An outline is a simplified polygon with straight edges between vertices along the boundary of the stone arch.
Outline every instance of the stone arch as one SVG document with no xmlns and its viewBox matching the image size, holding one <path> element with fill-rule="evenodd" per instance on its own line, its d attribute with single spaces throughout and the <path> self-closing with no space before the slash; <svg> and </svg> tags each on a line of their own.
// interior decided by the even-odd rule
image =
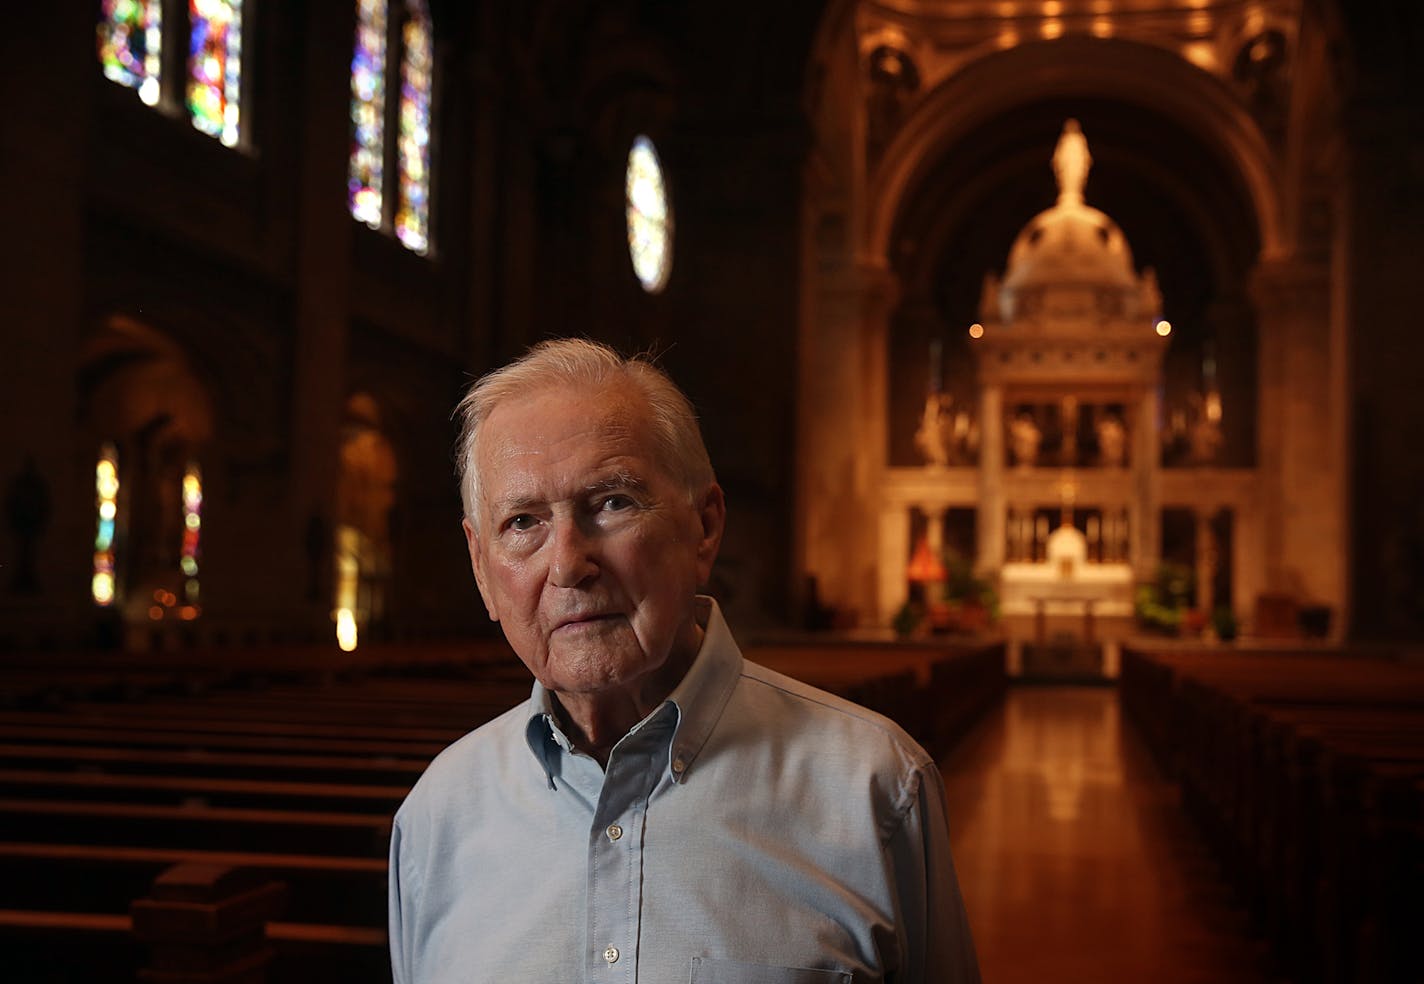
<svg viewBox="0 0 1424 984">
<path fill-rule="evenodd" d="M 383 620 L 386 607 L 386 590 L 392 570 L 391 513 L 396 504 L 399 465 L 380 401 L 368 391 L 353 391 L 344 404 L 338 453 L 339 478 L 336 484 L 335 525 L 333 536 L 334 586 L 332 604 L 339 644 L 346 649 L 354 648 L 362 632 Z"/>
<path fill-rule="evenodd" d="M 816 138 L 806 184 L 807 305 L 802 326 L 799 410 L 797 562 L 824 587 L 821 598 L 864 619 L 885 579 L 899 576 L 884 565 L 887 554 L 877 501 L 890 451 L 887 435 L 892 321 L 904 305 L 917 304 L 916 287 L 897 264 L 898 225 L 924 208 L 923 196 L 945 160 L 963 149 L 976 132 L 1036 104 L 1090 99 L 1150 113 L 1210 155 L 1213 171 L 1230 187 L 1231 211 L 1242 216 L 1243 231 L 1218 238 L 1213 252 L 1230 257 L 1216 266 L 1242 268 L 1292 254 L 1289 190 L 1278 153 L 1229 84 L 1193 64 L 1183 53 L 1139 41 L 1083 37 L 1017 42 L 1006 50 L 987 38 L 917 100 L 884 146 L 868 147 L 863 39 L 856 39 L 854 3 L 828 8 L 807 79 L 807 98 Z M 1191 222 L 1211 236 L 1213 222 L 1185 192 L 1169 189 L 1173 169 L 1143 153 L 1139 173 L 1155 167 L 1157 180 L 1185 208 L 1197 207 Z M 1220 249 L 1220 238 L 1236 242 L 1232 249 Z"/>
<path fill-rule="evenodd" d="M 888 261 L 903 294 L 886 332 L 890 383 L 889 453 L 892 466 L 919 463 L 909 437 L 924 397 L 906 393 L 906 381 L 923 379 L 924 354 L 930 338 L 943 339 L 945 382 L 959 403 L 976 399 L 967 326 L 978 319 L 985 274 L 1002 272 L 1012 238 L 1037 211 L 1052 201 L 1051 141 L 1068 116 L 1080 116 L 1095 159 L 1089 178 L 1088 199 L 1121 224 L 1138 269 L 1154 268 L 1173 326 L 1164 391 L 1168 406 L 1184 407 L 1200 384 L 1205 359 L 1221 364 L 1230 391 L 1227 447 L 1220 463 L 1247 467 L 1255 456 L 1256 334 L 1254 315 L 1245 299 L 1250 275 L 1262 250 L 1252 205 L 1228 163 L 1161 112 L 1113 100 L 1059 97 L 1021 105 L 1013 114 L 990 119 L 967 131 L 913 187 L 893 231 Z"/>
<path fill-rule="evenodd" d="M 962 69 L 928 95 L 902 127 L 867 181 L 866 218 L 860 249 L 868 256 L 885 257 L 894 225 L 923 174 L 950 147 L 983 122 L 1046 96 L 1114 99 L 1147 107 L 1177 122 L 1203 145 L 1217 148 L 1239 177 L 1253 207 L 1264 259 L 1288 253 L 1278 172 L 1268 145 L 1253 120 L 1218 80 L 1177 55 L 1143 44 L 1108 39 L 1068 38 L 1025 44 L 981 58 Z"/>
<path fill-rule="evenodd" d="M 197 374 L 187 352 L 169 335 L 131 316 L 116 314 L 105 317 L 83 343 L 79 361 L 79 410 L 87 453 L 93 455 L 106 444 L 116 451 L 119 485 L 116 520 L 114 609 L 130 627 L 163 622 L 173 618 L 192 620 L 201 611 L 196 569 L 184 570 L 184 481 L 200 461 L 214 434 L 214 412 L 210 387 Z"/>
</svg>

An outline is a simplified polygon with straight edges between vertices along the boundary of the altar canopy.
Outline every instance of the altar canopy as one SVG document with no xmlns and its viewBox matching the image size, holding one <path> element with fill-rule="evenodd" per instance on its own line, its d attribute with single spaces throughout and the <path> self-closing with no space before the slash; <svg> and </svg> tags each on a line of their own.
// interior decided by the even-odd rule
<svg viewBox="0 0 1424 984">
<path fill-rule="evenodd" d="M 1004 272 L 985 275 L 976 323 L 969 328 L 978 392 L 977 420 L 967 422 L 944 413 L 945 395 L 931 391 L 916 440 L 926 462 L 922 468 L 888 468 L 882 531 L 882 610 L 893 610 L 903 596 L 904 557 L 924 543 L 943 549 L 940 517 L 953 507 L 975 509 L 973 566 L 998 584 L 1004 626 L 1010 638 L 1043 639 L 1046 616 L 1063 616 L 1063 630 L 1082 635 L 1081 618 L 1109 636 L 1130 626 L 1134 582 L 1150 579 L 1159 559 L 1161 465 L 1158 398 L 1171 326 L 1162 317 L 1162 299 L 1154 270 L 1136 268 L 1127 238 L 1111 217 L 1086 202 L 1085 187 L 1092 163 L 1088 142 L 1076 119 L 1066 121 L 1050 162 L 1059 186 L 1056 204 L 1029 220 L 1012 244 Z"/>
</svg>

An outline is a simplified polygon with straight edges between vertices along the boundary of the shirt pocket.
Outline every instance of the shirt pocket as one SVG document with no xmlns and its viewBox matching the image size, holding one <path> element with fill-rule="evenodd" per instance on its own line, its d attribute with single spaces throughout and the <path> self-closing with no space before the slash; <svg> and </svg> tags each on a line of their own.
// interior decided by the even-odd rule
<svg viewBox="0 0 1424 984">
<path fill-rule="evenodd" d="M 783 967 L 704 957 L 693 957 L 691 963 L 690 984 L 851 984 L 852 975 L 847 972 L 828 970 Z"/>
</svg>

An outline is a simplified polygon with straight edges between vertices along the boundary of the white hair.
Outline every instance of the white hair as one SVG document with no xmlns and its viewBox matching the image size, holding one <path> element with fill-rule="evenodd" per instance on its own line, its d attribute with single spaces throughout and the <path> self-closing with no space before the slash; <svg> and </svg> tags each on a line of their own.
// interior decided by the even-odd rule
<svg viewBox="0 0 1424 984">
<path fill-rule="evenodd" d="M 477 461 L 479 429 L 501 402 L 552 387 L 602 388 L 612 386 L 639 394 L 648 410 L 659 464 L 694 497 L 716 481 L 692 404 L 666 373 L 643 354 L 626 359 L 610 347 L 586 339 L 555 339 L 539 343 L 517 360 L 484 375 L 473 384 L 454 411 L 463 423 L 456 447 L 456 473 L 459 480 L 465 518 L 477 524 L 477 505 L 480 486 Z"/>
</svg>

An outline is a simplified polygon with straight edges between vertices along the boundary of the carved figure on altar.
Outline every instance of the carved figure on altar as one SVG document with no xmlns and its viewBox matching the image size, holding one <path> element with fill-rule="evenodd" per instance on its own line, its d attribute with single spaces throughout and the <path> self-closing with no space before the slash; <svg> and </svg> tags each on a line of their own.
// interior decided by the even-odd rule
<svg viewBox="0 0 1424 984">
<path fill-rule="evenodd" d="M 1192 394 L 1191 399 L 1193 420 L 1187 431 L 1188 452 L 1191 462 L 1205 464 L 1213 461 L 1224 440 L 1219 423 L 1207 412 L 1201 394 Z"/>
<path fill-rule="evenodd" d="M 1092 162 L 1087 142 L 1076 119 L 1068 119 L 1052 156 L 1052 165 L 1060 189 L 1059 202 L 1083 202 L 1083 191 Z"/>
<path fill-rule="evenodd" d="M 962 409 L 954 413 L 951 449 L 955 456 L 964 461 L 972 462 L 977 454 L 979 443 L 979 426 L 967 409 Z"/>
<path fill-rule="evenodd" d="M 953 421 L 949 412 L 952 398 L 949 394 L 932 392 L 927 397 L 919 426 L 914 436 L 915 444 L 923 454 L 927 463 L 936 466 L 944 466 L 949 463 L 952 439 Z"/>
<path fill-rule="evenodd" d="M 1108 414 L 1100 417 L 1096 425 L 1099 463 L 1103 467 L 1121 467 L 1125 464 L 1126 432 L 1124 424 L 1115 414 Z"/>
<path fill-rule="evenodd" d="M 1024 412 L 1017 415 L 1010 424 L 1009 431 L 1010 441 L 1016 464 L 1020 467 L 1031 467 L 1036 463 L 1042 435 L 1031 414 Z"/>
</svg>

